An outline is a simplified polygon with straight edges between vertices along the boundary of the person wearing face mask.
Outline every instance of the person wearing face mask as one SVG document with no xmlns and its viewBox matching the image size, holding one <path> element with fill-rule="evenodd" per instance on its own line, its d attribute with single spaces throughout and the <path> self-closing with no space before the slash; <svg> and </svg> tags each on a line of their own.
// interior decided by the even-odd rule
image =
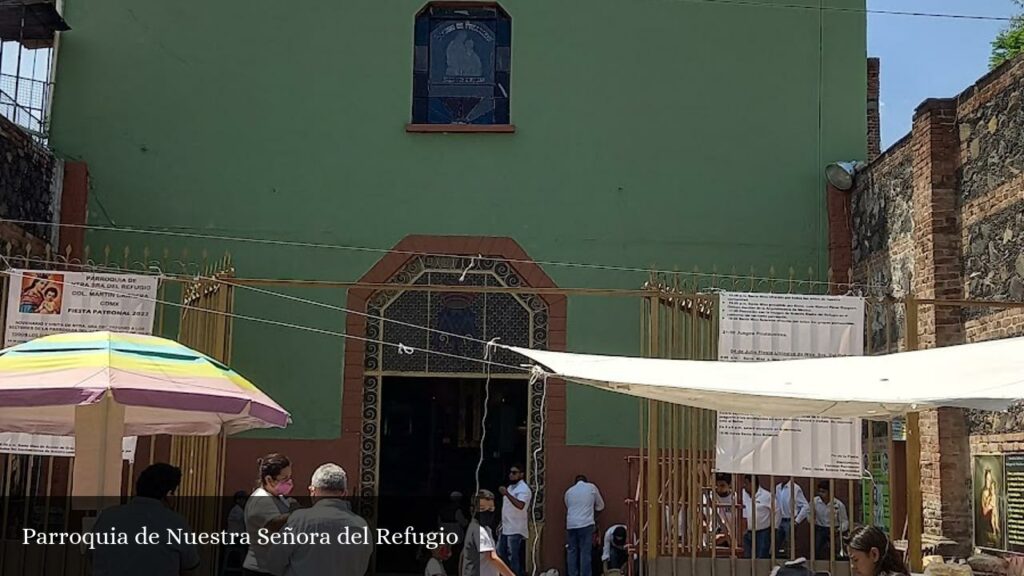
<svg viewBox="0 0 1024 576">
<path fill-rule="evenodd" d="M 373 549 L 372 544 L 353 537 L 366 533 L 368 528 L 367 522 L 352 511 L 349 502 L 344 499 L 347 495 L 347 473 L 338 464 L 329 463 L 321 466 L 313 473 L 309 490 L 313 503 L 312 507 L 292 513 L 283 528 L 293 534 L 328 534 L 331 540 L 330 544 L 317 540 L 310 542 L 300 539 L 272 545 L 268 554 L 267 571 L 277 576 L 318 576 L 330 574 L 341 574 L 353 576 L 362 576 L 368 569 Z M 350 534 L 348 541 L 338 540 L 339 535 Z"/>
<path fill-rule="evenodd" d="M 480 490 L 476 495 L 474 507 L 474 515 L 465 535 L 461 563 L 461 576 L 516 576 L 512 570 L 501 559 L 497 553 L 493 535 L 495 520 L 495 501 L 494 494 L 487 490 Z"/>
<path fill-rule="evenodd" d="M 165 463 L 156 463 L 143 470 L 136 483 L 136 496 L 128 504 L 107 509 L 100 514 L 91 531 L 98 533 L 108 533 L 112 530 L 131 535 L 128 545 L 98 546 L 93 554 L 93 576 L 135 576 L 142 574 L 149 576 L 175 576 L 199 567 L 200 559 L 196 547 L 182 543 L 175 543 L 165 537 L 169 530 L 187 532 L 192 531 L 184 519 L 169 508 L 170 499 L 180 484 L 182 475 L 180 469 Z M 161 535 L 160 544 L 138 545 L 134 536 L 145 531 Z"/>
<path fill-rule="evenodd" d="M 258 460 L 259 476 L 259 486 L 251 495 L 246 504 L 244 513 L 246 530 L 250 537 L 250 546 L 243 565 L 243 575 L 248 576 L 265 576 L 271 574 L 267 568 L 269 560 L 269 545 L 260 545 L 260 531 L 278 532 L 283 528 L 289 517 L 290 503 L 287 499 L 293 488 L 291 463 L 287 457 L 277 453 L 264 456 Z"/>
</svg>

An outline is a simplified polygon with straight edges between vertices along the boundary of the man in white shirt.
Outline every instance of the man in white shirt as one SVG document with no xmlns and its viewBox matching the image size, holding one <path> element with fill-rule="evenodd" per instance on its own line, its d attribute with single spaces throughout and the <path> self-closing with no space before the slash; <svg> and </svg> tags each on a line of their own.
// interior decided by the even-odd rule
<svg viewBox="0 0 1024 576">
<path fill-rule="evenodd" d="M 776 506 L 781 512 L 782 519 L 779 528 L 778 548 L 784 557 L 789 557 L 789 542 L 794 529 L 806 520 L 810 512 L 810 506 L 800 486 L 791 479 L 787 482 L 781 482 L 775 487 L 776 497 Z"/>
<path fill-rule="evenodd" d="M 509 487 L 500 486 L 499 491 L 503 498 L 501 513 L 502 524 L 498 550 L 499 555 L 517 576 L 524 576 L 524 545 L 528 535 L 528 505 L 532 496 L 531 490 L 525 481 L 523 467 L 517 465 L 511 467 L 508 475 Z"/>
<path fill-rule="evenodd" d="M 368 525 L 365 520 L 352 512 L 349 502 L 343 499 L 347 496 L 347 476 L 345 471 L 336 464 L 329 463 L 321 466 L 314 472 L 309 489 L 313 502 L 313 507 L 291 513 L 284 528 L 294 534 L 328 534 L 332 543 L 324 543 L 317 539 L 312 543 L 293 543 L 304 539 L 296 537 L 285 543 L 273 544 L 269 550 L 268 572 L 277 576 L 319 576 L 325 574 L 334 574 L 350 576 L 363 576 L 367 571 L 372 553 L 372 543 L 354 539 L 357 535 L 362 538 Z M 348 534 L 349 538 L 343 542 L 338 539 L 341 534 Z"/>
<path fill-rule="evenodd" d="M 567 509 L 567 540 L 568 544 L 567 561 L 568 576 L 592 576 L 592 566 L 591 551 L 593 544 L 593 537 L 596 526 L 595 513 L 603 510 L 605 505 L 599 490 L 595 485 L 588 482 L 586 476 L 580 475 L 575 478 L 575 484 L 566 491 L 564 499 Z"/>
<path fill-rule="evenodd" d="M 772 515 L 772 494 L 761 486 L 758 476 L 745 476 L 743 496 L 744 506 L 744 516 L 747 526 L 747 531 L 744 536 L 743 543 L 744 557 L 749 558 L 754 554 L 758 558 L 770 558 L 772 537 L 777 532 L 781 519 L 781 514 L 777 506 Z M 755 492 L 752 500 L 751 491 Z"/>
<path fill-rule="evenodd" d="M 168 507 L 169 500 L 180 484 L 182 475 L 180 469 L 165 463 L 156 463 L 143 470 L 136 483 L 136 496 L 128 504 L 106 509 L 99 516 L 92 529 L 95 533 L 108 533 L 114 530 L 128 535 L 129 544 L 97 546 L 93 554 L 93 576 L 178 576 L 199 566 L 200 560 L 196 546 L 174 543 L 168 536 L 168 531 L 192 532 L 185 520 Z M 145 531 L 160 536 L 157 544 L 139 545 L 134 538 Z"/>
<path fill-rule="evenodd" d="M 625 524 L 615 524 L 608 528 L 604 536 L 602 554 L 601 558 L 603 566 L 603 573 L 607 573 L 610 570 L 617 570 L 625 572 L 628 559 L 628 554 L 626 544 L 627 533 Z"/>
<path fill-rule="evenodd" d="M 830 559 L 832 538 L 833 533 L 836 545 L 837 555 L 841 555 L 842 547 L 842 535 L 849 530 L 849 521 L 846 506 L 839 500 L 831 496 L 830 481 L 820 481 L 818 487 L 817 495 L 814 500 L 815 524 L 815 559 Z M 834 533 L 832 529 L 835 525 Z"/>
</svg>

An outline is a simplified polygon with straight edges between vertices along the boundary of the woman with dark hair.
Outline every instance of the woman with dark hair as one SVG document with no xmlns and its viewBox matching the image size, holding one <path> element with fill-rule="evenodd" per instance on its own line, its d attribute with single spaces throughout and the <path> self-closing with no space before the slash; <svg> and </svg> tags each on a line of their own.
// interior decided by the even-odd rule
<svg viewBox="0 0 1024 576">
<path fill-rule="evenodd" d="M 258 460 L 259 478 L 259 485 L 246 503 L 244 513 L 246 530 L 250 537 L 250 546 L 243 565 L 243 575 L 248 576 L 261 576 L 271 574 L 261 567 L 268 565 L 269 555 L 269 546 L 260 546 L 259 541 L 260 530 L 277 532 L 286 524 L 290 509 L 290 504 L 287 498 L 293 488 L 291 463 L 288 458 L 280 454 L 269 454 Z"/>
<path fill-rule="evenodd" d="M 851 535 L 848 546 L 851 568 L 851 572 L 856 576 L 909 576 L 909 572 L 901 556 L 886 533 L 880 528 L 873 526 L 864 526 L 854 530 Z"/>
</svg>

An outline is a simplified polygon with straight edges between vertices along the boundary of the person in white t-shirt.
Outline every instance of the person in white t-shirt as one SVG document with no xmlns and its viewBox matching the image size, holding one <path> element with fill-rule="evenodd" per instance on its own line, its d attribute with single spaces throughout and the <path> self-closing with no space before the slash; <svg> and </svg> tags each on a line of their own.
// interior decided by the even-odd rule
<svg viewBox="0 0 1024 576">
<path fill-rule="evenodd" d="M 528 535 L 528 506 L 532 496 L 532 492 L 524 479 L 523 467 L 517 465 L 511 467 L 508 475 L 509 487 L 502 486 L 498 489 L 503 498 L 501 513 L 501 533 L 499 541 L 498 552 L 502 559 L 512 570 L 518 576 L 524 576 L 524 545 Z"/>
<path fill-rule="evenodd" d="M 580 475 L 575 478 L 575 484 L 566 491 L 564 500 L 567 508 L 567 576 L 592 576 L 592 566 L 591 551 L 594 533 L 596 528 L 595 513 L 603 510 L 605 505 L 599 490 L 594 484 L 588 482 L 586 476 Z"/>
</svg>

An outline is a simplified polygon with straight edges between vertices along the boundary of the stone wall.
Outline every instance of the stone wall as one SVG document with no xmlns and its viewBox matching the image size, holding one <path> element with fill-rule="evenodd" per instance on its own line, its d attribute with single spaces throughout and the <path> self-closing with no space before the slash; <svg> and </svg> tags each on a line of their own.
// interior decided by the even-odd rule
<svg viewBox="0 0 1024 576">
<path fill-rule="evenodd" d="M 1024 334 L 1024 308 L 1014 308 L 1001 303 L 1024 302 L 1024 57 L 1020 58 L 991 72 L 956 98 L 926 100 L 915 113 L 912 132 L 868 165 L 848 197 L 850 258 L 856 283 L 873 296 L 926 299 L 993 301 L 982 306 L 920 306 L 916 329 L 920 348 L 938 347 Z M 971 541 L 970 454 L 980 452 L 1020 451 L 1024 446 L 1024 404 L 1004 414 L 943 410 L 921 413 L 923 510 L 926 532 L 956 539 L 965 546 Z M 889 329 L 903 349 L 903 319 L 893 324 L 869 318 L 870 336 L 874 342 Z"/>
<path fill-rule="evenodd" d="M 53 187 L 55 161 L 51 153 L 39 145 L 6 118 L 0 117 L 0 218 L 34 222 L 54 223 L 57 200 Z M 53 234 L 52 226 L 41 224 L 16 225 L 3 222 L 0 226 L 0 240 L 4 245 L 11 243 L 13 253 L 22 253 L 26 245 L 31 245 L 34 252 L 40 254 Z"/>
<path fill-rule="evenodd" d="M 909 138 L 904 138 L 869 165 L 868 169 L 858 177 L 857 184 L 850 196 L 852 228 L 852 262 L 854 283 L 878 287 L 886 294 L 904 298 L 910 292 L 913 278 L 914 256 L 912 206 L 912 152 Z M 904 312 L 902 308 L 882 305 L 869 307 L 868 329 L 872 352 L 901 349 L 903 345 L 904 325 Z"/>
<path fill-rule="evenodd" d="M 1024 61 L 1019 60 L 998 70 L 963 94 L 960 99 L 958 134 L 960 142 L 960 189 L 965 295 L 968 299 L 1019 302 L 1024 301 L 1024 101 Z M 993 306 L 963 309 L 967 341 L 979 341 L 1024 335 L 1024 309 Z M 1024 432 L 1024 406 L 1017 404 L 1007 414 L 969 413 L 970 432 L 983 442 L 988 435 L 1002 435 Z"/>
</svg>

